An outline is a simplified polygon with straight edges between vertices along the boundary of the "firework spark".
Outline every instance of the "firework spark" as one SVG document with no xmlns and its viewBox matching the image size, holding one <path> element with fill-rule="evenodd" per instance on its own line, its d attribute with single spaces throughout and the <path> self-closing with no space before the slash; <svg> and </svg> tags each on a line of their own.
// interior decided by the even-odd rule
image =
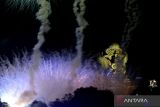
<svg viewBox="0 0 160 107">
<path fill-rule="evenodd" d="M 28 69 L 31 65 L 31 60 L 25 56 L 25 57 L 21 59 L 17 57 L 15 59 L 14 63 L 11 64 L 10 62 L 6 60 L 1 60 L 4 62 L 0 68 L 1 69 L 0 84 L 0 97 L 3 102 L 7 102 L 10 106 L 18 107 L 22 107 L 29 104 L 35 100 L 43 101 L 44 102 L 49 103 L 50 101 L 54 101 L 58 98 L 60 99 L 64 97 L 64 95 L 68 93 L 72 93 L 78 88 L 83 87 L 87 87 L 92 86 L 98 88 L 99 90 L 103 90 L 108 89 L 114 92 L 114 94 L 129 94 L 132 90 L 133 88 L 131 82 L 127 80 L 127 79 L 123 73 L 121 74 L 115 74 L 111 73 L 110 75 L 106 75 L 109 71 L 104 70 L 99 67 L 97 67 L 96 63 L 95 63 L 91 61 L 86 61 L 80 68 L 76 68 L 76 72 L 77 76 L 73 78 L 71 74 L 75 68 L 72 63 L 72 58 L 69 52 L 67 57 L 66 53 L 65 55 L 55 55 L 51 56 L 48 58 L 43 58 L 35 74 L 35 82 L 34 80 L 35 88 L 35 92 L 27 92 L 25 91 L 30 89 L 29 79 L 29 71 Z M 20 99 L 24 95 L 24 99 Z"/>
</svg>

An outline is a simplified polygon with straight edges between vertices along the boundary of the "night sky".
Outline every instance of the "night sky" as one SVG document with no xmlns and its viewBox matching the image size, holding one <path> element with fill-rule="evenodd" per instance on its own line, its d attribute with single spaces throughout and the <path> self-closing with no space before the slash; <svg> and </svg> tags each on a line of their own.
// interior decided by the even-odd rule
<svg viewBox="0 0 160 107">
<path fill-rule="evenodd" d="M 155 0 L 150 1 L 148 0 L 140 0 L 138 1 L 140 16 L 138 25 L 133 32 L 131 40 L 128 49 L 127 49 L 129 57 L 128 66 L 131 67 L 132 71 L 135 75 L 143 77 L 146 85 L 149 79 L 155 79 L 159 81 L 160 74 L 159 69 L 159 62 L 160 58 L 159 45 L 159 18 L 159 7 Z M 85 17 L 89 24 L 85 31 L 85 36 L 83 48 L 83 52 L 84 56 L 92 57 L 103 51 L 105 49 L 111 44 L 115 42 L 120 43 L 122 38 L 126 21 L 126 15 L 124 11 L 124 0 L 87 0 L 86 4 L 87 8 Z M 12 53 L 18 53 L 24 50 L 31 52 L 33 47 L 37 41 L 36 37 L 39 29 L 40 24 L 38 20 L 36 20 L 35 15 L 37 8 L 24 7 L 21 11 L 19 7 L 14 7 L 5 5 L 5 0 L 0 0 L 0 57 L 6 56 L 12 59 Z M 76 22 L 75 17 L 72 11 L 72 6 L 73 0 L 56 0 L 54 3 L 52 0 L 52 15 L 49 17 L 51 24 L 52 29 L 45 35 L 46 41 L 41 49 L 43 52 L 47 52 L 60 51 L 64 49 L 68 50 L 75 51 L 74 47 L 76 42 L 75 34 L 74 31 L 77 25 Z"/>
</svg>

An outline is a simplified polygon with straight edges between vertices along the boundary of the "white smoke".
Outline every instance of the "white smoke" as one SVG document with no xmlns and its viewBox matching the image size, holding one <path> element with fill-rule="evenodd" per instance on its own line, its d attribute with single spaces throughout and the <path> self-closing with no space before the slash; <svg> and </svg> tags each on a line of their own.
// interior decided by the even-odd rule
<svg viewBox="0 0 160 107">
<path fill-rule="evenodd" d="M 76 17 L 76 20 L 78 24 L 78 26 L 75 30 L 76 40 L 76 47 L 75 47 L 77 51 L 77 55 L 76 56 L 73 60 L 73 64 L 71 65 L 73 65 L 73 69 L 75 69 L 72 73 L 72 75 L 73 77 L 77 75 L 75 75 L 76 68 L 80 67 L 81 66 L 82 58 L 83 53 L 82 55 L 83 50 L 82 52 L 83 45 L 84 35 L 85 37 L 83 30 L 84 32 L 84 30 L 88 24 L 84 17 L 85 11 L 86 9 L 85 0 L 75 0 L 73 4 L 73 11 Z"/>
<path fill-rule="evenodd" d="M 85 4 L 85 0 L 75 0 L 73 7 L 74 12 L 78 25 L 76 29 L 76 35 L 77 39 L 76 46 L 77 54 L 75 58 L 71 58 L 71 53 L 66 54 L 61 56 L 53 54 L 53 56 L 46 58 L 42 58 L 40 50 L 41 47 L 45 41 L 44 34 L 48 32 L 50 28 L 49 23 L 50 25 L 48 18 L 51 13 L 51 9 L 50 2 L 46 0 L 38 0 L 36 1 L 40 8 L 36 14 L 37 18 L 41 23 L 37 38 L 38 42 L 33 49 L 33 53 L 30 60 L 24 55 L 25 58 L 22 60 L 16 57 L 15 58 L 15 62 L 11 64 L 9 61 L 1 60 L 8 63 L 2 63 L 2 66 L 0 68 L 1 72 L 0 77 L 0 97 L 2 102 L 6 102 L 12 107 L 23 107 L 31 103 L 35 100 L 39 100 L 48 103 L 51 101 L 55 101 L 58 97 L 60 99 L 64 97 L 65 94 L 72 93 L 78 88 L 83 87 L 87 87 L 91 86 L 96 87 L 100 90 L 104 90 L 107 89 L 111 90 L 116 94 L 127 94 L 133 89 L 132 85 L 126 78 L 124 74 L 106 75 L 110 71 L 104 70 L 104 72 L 101 68 L 97 69 L 94 69 L 94 64 L 89 61 L 82 65 L 82 50 L 84 35 L 84 30 L 88 24 L 84 18 L 85 8 L 86 10 Z M 31 2 L 30 0 L 27 2 Z"/>
<path fill-rule="evenodd" d="M 60 99 L 64 97 L 65 94 L 72 93 L 78 88 L 83 87 L 87 87 L 91 86 L 96 87 L 100 90 L 103 90 L 108 89 L 114 92 L 114 94 L 128 94 L 132 91 L 133 87 L 130 81 L 127 82 L 126 76 L 118 75 L 116 77 L 109 75 L 105 75 L 110 71 L 103 70 L 100 68 L 95 68 L 96 64 L 92 62 L 89 61 L 84 64 L 80 68 L 76 68 L 78 69 L 76 73 L 77 76 L 73 78 L 70 74 L 74 69 L 73 70 L 72 62 L 73 58 L 70 57 L 70 53 L 61 56 L 59 55 L 54 55 L 47 58 L 43 58 L 38 69 L 36 69 L 35 74 L 35 78 L 34 82 L 35 86 L 35 91 L 37 93 L 25 91 L 30 89 L 29 78 L 30 80 L 30 75 L 28 74 L 29 70 L 28 68 L 31 66 L 31 60 L 25 58 L 21 60 L 20 58 L 15 58 L 15 61 L 12 65 L 8 60 L 8 64 L 3 63 L 0 69 L 3 72 L 0 72 L 0 97 L 2 101 L 2 102 L 6 102 L 12 107 L 13 104 L 16 107 L 25 107 L 22 105 L 27 105 L 35 100 L 39 100 L 48 103 L 52 101 L 54 101 L 58 98 Z M 23 99 L 19 98 L 23 95 Z M 3 62 L 7 62 L 6 60 L 3 60 Z M 16 103 L 19 102 L 18 104 Z"/>
<path fill-rule="evenodd" d="M 33 53 L 31 57 L 30 66 L 27 67 L 27 69 L 28 69 L 26 73 L 28 73 L 29 74 L 25 76 L 27 76 L 27 80 L 25 80 L 27 83 L 27 88 L 22 89 L 21 91 L 24 91 L 19 93 L 22 93 L 18 96 L 17 97 L 16 102 L 14 102 L 14 105 L 21 106 L 25 103 L 26 104 L 27 102 L 27 104 L 31 102 L 35 98 L 36 98 L 37 93 L 35 87 L 36 89 L 35 82 L 35 78 L 36 72 L 38 72 L 41 62 L 41 54 L 40 49 L 43 44 L 45 41 L 45 36 L 44 38 L 45 33 L 46 33 L 50 30 L 50 26 L 49 26 L 50 24 L 48 18 L 51 13 L 51 9 L 50 2 L 46 0 L 36 0 L 37 4 L 38 4 L 39 8 L 38 12 L 36 14 L 36 18 L 40 21 L 41 25 L 37 36 L 38 41 L 36 45 L 35 45 L 33 49 Z M 13 95 L 15 93 L 9 93 Z M 23 0 L 20 2 L 24 2 Z M 31 2 L 30 0 L 27 2 Z M 12 72 L 11 75 L 12 77 Z M 13 107 L 13 104 L 12 105 Z"/>
<path fill-rule="evenodd" d="M 37 68 L 38 70 L 39 65 L 41 61 L 41 54 L 40 49 L 43 44 L 45 41 L 44 34 L 48 32 L 50 30 L 50 26 L 49 26 L 50 24 L 48 18 L 51 13 L 51 9 L 50 2 L 49 2 L 46 0 L 37 0 L 37 3 L 40 7 L 39 11 L 36 13 L 36 17 L 41 23 L 41 25 L 37 36 L 38 42 L 34 47 L 33 49 L 33 53 L 31 58 L 32 60 L 32 65 L 31 65 L 29 73 L 30 73 L 30 83 L 33 90 L 35 89 L 33 89 L 34 87 L 34 75 Z"/>
</svg>

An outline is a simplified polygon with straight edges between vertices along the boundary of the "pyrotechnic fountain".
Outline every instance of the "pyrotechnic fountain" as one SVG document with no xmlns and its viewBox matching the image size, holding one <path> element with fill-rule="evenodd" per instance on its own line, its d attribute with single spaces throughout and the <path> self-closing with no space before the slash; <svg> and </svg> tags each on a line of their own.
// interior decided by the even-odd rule
<svg viewBox="0 0 160 107">
<path fill-rule="evenodd" d="M 0 81 L 0 97 L 3 102 L 7 102 L 11 107 L 23 107 L 31 103 L 35 100 L 39 100 L 48 103 L 51 101 L 55 101 L 58 98 L 63 98 L 64 95 L 68 93 L 72 93 L 78 88 L 83 87 L 87 87 L 92 86 L 97 88 L 100 90 L 104 90 L 108 89 L 114 92 L 114 94 L 129 94 L 134 87 L 130 80 L 126 76 L 126 65 L 128 57 L 123 45 L 114 44 L 109 47 L 106 51 L 106 55 L 99 57 L 99 61 L 103 68 L 94 68 L 89 61 L 82 65 L 82 54 L 83 40 L 85 36 L 83 31 L 87 27 L 88 23 L 85 19 L 84 16 L 86 9 L 85 0 L 75 0 L 73 6 L 73 11 L 75 15 L 78 26 L 75 30 L 76 40 L 76 45 L 75 47 L 77 52 L 74 58 L 68 56 L 72 53 L 68 53 L 68 55 L 54 55 L 46 59 L 45 56 L 42 56 L 40 49 L 45 41 L 44 35 L 50 30 L 50 24 L 48 18 L 51 13 L 52 14 L 50 1 L 46 0 L 38 0 L 34 1 L 30 0 L 28 2 L 24 0 L 18 0 L 14 2 L 18 2 L 19 1 L 22 5 L 24 1 L 28 3 L 37 2 L 38 6 L 39 6 L 39 10 L 36 14 L 37 19 L 41 22 L 41 25 L 37 37 L 38 41 L 36 45 L 35 45 L 33 49 L 33 53 L 31 56 L 31 60 L 24 55 L 24 60 L 20 62 L 18 57 L 15 57 L 15 63 L 12 64 L 8 61 L 1 61 L 5 62 L 0 68 L 1 72 Z M 114 58 L 114 62 L 110 61 Z"/>
</svg>

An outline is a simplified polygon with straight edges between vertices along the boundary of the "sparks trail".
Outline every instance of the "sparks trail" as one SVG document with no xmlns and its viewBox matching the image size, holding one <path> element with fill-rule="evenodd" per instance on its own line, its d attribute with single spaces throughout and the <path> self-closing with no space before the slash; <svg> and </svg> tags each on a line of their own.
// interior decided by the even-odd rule
<svg viewBox="0 0 160 107">
<path fill-rule="evenodd" d="M 64 97 L 65 94 L 72 93 L 78 88 L 83 87 L 88 87 L 92 86 L 97 88 L 99 90 L 106 90 L 106 89 L 110 90 L 115 94 L 129 94 L 132 90 L 134 88 L 131 84 L 126 81 L 122 81 L 126 78 L 122 79 L 121 75 L 116 75 L 112 77 L 111 75 L 107 76 L 109 70 L 104 70 L 99 67 L 95 67 L 98 66 L 94 62 L 87 60 L 84 63 L 79 69 L 76 73 L 77 76 L 73 78 L 70 74 L 74 70 L 73 68 L 72 61 L 73 57 L 69 57 L 71 53 L 66 54 L 62 55 L 58 55 L 54 54 L 51 56 L 47 58 L 43 58 L 41 59 L 41 63 L 38 70 L 35 71 L 34 84 L 36 94 L 32 91 L 30 91 L 30 83 L 28 82 L 30 79 L 30 75 L 28 75 L 28 69 L 31 65 L 31 60 L 24 58 L 22 63 L 20 59 L 15 57 L 16 62 L 12 64 L 8 61 L 8 66 L 6 69 L 6 64 L 0 67 L 0 68 L 2 72 L 0 79 L 0 97 L 2 101 L 2 102 L 6 102 L 12 107 L 12 106 L 19 107 L 25 107 L 22 105 L 27 105 L 31 103 L 35 100 L 38 100 L 47 103 L 54 101 L 58 98 L 60 99 Z"/>
<path fill-rule="evenodd" d="M 50 2 L 49 2 L 46 0 L 37 0 L 37 4 L 40 6 L 39 10 L 36 14 L 36 18 L 41 22 L 41 24 L 37 37 L 38 41 L 36 45 L 35 45 L 33 49 L 33 53 L 31 57 L 31 61 L 32 65 L 29 68 L 29 81 L 30 89 L 26 90 L 24 90 L 24 92 L 20 95 L 18 100 L 17 100 L 15 104 L 21 106 L 23 103 L 32 101 L 35 97 L 37 94 L 35 87 L 35 77 L 36 73 L 39 69 L 41 61 L 41 54 L 40 49 L 43 44 L 45 41 L 44 34 L 48 32 L 50 29 L 49 23 L 50 25 L 48 18 L 51 13 L 51 11 Z"/>
<path fill-rule="evenodd" d="M 7 102 L 10 106 L 21 107 L 26 106 L 31 103 L 35 100 L 39 100 L 48 103 L 54 101 L 58 98 L 60 99 L 64 97 L 65 94 L 71 93 L 78 88 L 83 87 L 88 87 L 92 86 L 97 88 L 100 90 L 104 90 L 108 89 L 114 92 L 114 94 L 129 94 L 132 90 L 134 88 L 132 84 L 124 77 L 124 73 L 114 75 L 114 73 L 107 69 L 103 69 L 100 67 L 95 68 L 96 64 L 89 61 L 88 60 L 82 64 L 82 51 L 84 35 L 84 30 L 88 24 L 84 17 L 85 12 L 86 8 L 85 4 L 85 0 L 75 0 L 73 6 L 73 11 L 75 15 L 78 26 L 75 30 L 76 40 L 76 47 L 77 53 L 74 58 L 72 57 L 73 53 L 66 53 L 62 55 L 53 54 L 53 56 L 47 57 L 41 55 L 40 49 L 45 41 L 44 35 L 48 32 L 50 28 L 49 23 L 50 25 L 48 18 L 51 13 L 51 9 L 50 2 L 46 0 L 38 0 L 36 1 L 40 8 L 36 15 L 37 19 L 41 22 L 41 25 L 37 37 L 38 41 L 36 45 L 35 45 L 33 49 L 33 53 L 31 56 L 31 61 L 27 58 L 21 62 L 20 59 L 15 57 L 16 62 L 12 64 L 9 61 L 6 68 L 6 64 L 2 64 L 0 68 L 2 72 L 0 79 L 0 87 L 1 85 L 0 93 L 0 97 L 3 102 Z M 122 53 L 118 54 L 123 58 L 118 57 L 121 61 L 125 57 Z M 118 71 L 120 67 L 111 67 Z M 119 48 L 113 51 L 119 52 Z M 120 62 L 116 58 L 115 63 Z M 121 64 L 125 63 L 125 59 Z M 115 54 L 111 56 L 116 56 Z M 114 63 L 110 65 L 115 65 Z M 3 61 L 4 62 L 7 60 Z M 123 71 L 125 70 L 120 70 Z"/>
</svg>

